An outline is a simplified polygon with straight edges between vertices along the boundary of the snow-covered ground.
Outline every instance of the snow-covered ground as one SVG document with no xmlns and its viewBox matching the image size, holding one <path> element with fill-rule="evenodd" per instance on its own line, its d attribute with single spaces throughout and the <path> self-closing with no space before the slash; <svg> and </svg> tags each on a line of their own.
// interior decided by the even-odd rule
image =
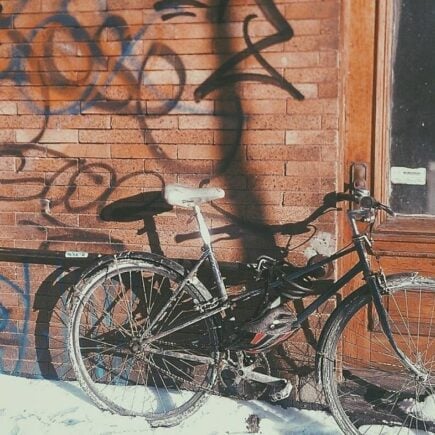
<svg viewBox="0 0 435 435">
<path fill-rule="evenodd" d="M 143 418 L 122 417 L 101 411 L 92 404 L 77 383 L 42 380 L 32 380 L 0 374 L 0 435 L 38 435 L 42 434 L 63 435 L 104 435 L 120 434 L 193 435 L 237 435 L 249 433 L 246 421 L 251 414 L 259 417 L 259 433 L 266 435 L 302 434 L 307 435 L 333 435 L 341 433 L 331 416 L 324 412 L 284 408 L 257 401 L 244 402 L 218 397 L 211 397 L 199 411 L 176 427 L 152 429 Z"/>
</svg>

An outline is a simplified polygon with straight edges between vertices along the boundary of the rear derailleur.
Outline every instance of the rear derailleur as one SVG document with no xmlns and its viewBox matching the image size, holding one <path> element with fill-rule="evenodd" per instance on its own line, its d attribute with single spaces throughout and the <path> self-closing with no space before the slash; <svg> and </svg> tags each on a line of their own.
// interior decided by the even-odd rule
<svg viewBox="0 0 435 435">
<path fill-rule="evenodd" d="M 271 376 L 269 363 L 265 355 L 260 353 L 256 354 L 248 354 L 242 351 L 227 351 L 226 356 L 222 359 L 219 373 L 221 389 L 221 393 L 226 396 L 239 398 L 245 400 L 254 400 L 263 396 L 269 389 L 269 399 L 274 402 L 287 398 L 290 394 L 292 390 L 292 386 L 291 382 L 283 378 Z"/>
</svg>

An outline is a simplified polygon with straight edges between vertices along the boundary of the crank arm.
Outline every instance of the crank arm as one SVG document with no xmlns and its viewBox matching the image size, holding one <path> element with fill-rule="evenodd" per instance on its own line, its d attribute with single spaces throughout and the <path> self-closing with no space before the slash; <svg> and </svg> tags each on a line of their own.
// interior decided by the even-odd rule
<svg viewBox="0 0 435 435">
<path fill-rule="evenodd" d="M 239 371 L 239 372 L 242 379 L 247 379 L 255 381 L 260 383 L 272 385 L 280 383 L 285 383 L 288 381 L 287 380 L 269 375 L 253 371 L 248 368 L 244 369 Z"/>
<path fill-rule="evenodd" d="M 246 370 L 241 370 L 242 373 L 240 374 L 241 378 L 252 380 L 261 383 L 266 384 L 273 388 L 274 392 L 270 393 L 270 399 L 274 402 L 287 398 L 290 394 L 293 387 L 290 381 L 283 378 L 279 378 L 261 373 L 255 372 L 249 368 Z"/>
</svg>

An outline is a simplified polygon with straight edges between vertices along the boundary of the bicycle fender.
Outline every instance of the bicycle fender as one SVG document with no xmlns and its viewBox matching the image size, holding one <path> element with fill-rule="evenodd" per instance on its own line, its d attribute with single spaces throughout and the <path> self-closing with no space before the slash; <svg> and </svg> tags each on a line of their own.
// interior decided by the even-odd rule
<svg viewBox="0 0 435 435">
<path fill-rule="evenodd" d="M 329 330 L 329 326 L 344 308 L 353 304 L 354 299 L 358 298 L 361 293 L 369 292 L 370 290 L 368 284 L 364 284 L 344 298 L 342 302 L 334 309 L 322 329 L 317 346 L 315 361 L 316 381 L 319 386 L 321 383 L 321 375 L 323 360 L 325 345 Z M 420 279 L 427 281 L 429 278 L 422 277 L 416 272 L 406 272 L 402 273 L 392 274 L 385 277 L 389 288 L 399 287 L 413 281 L 417 281 Z"/>
<path fill-rule="evenodd" d="M 116 259 L 120 260 L 123 259 L 136 259 L 170 268 L 175 272 L 182 277 L 186 277 L 187 273 L 186 269 L 180 264 L 175 261 L 160 255 L 148 252 L 125 251 L 114 255 L 107 255 L 99 259 L 83 271 L 78 282 L 82 282 L 98 271 L 106 267 Z M 196 279 L 189 284 L 199 289 L 207 301 L 213 298 L 209 291 L 199 279 Z"/>
</svg>

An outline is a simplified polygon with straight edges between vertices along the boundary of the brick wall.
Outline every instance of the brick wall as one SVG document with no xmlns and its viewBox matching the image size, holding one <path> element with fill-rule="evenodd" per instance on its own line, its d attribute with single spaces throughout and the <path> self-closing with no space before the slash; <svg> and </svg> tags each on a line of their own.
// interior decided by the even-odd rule
<svg viewBox="0 0 435 435">
<path fill-rule="evenodd" d="M 164 8 L 165 3 L 145 0 L 0 0 L 0 245 L 8 247 L 109 252 L 126 249 L 149 250 L 176 258 L 197 258 L 200 244 L 186 210 L 167 210 L 159 196 L 165 183 L 220 186 L 226 190 L 226 198 L 205 209 L 208 223 L 213 227 L 216 253 L 221 261 L 252 260 L 260 253 L 276 255 L 288 244 L 291 259 L 300 264 L 317 252 L 330 252 L 335 245 L 335 215 L 324 215 L 309 226 L 291 225 L 304 220 L 320 205 L 324 194 L 335 189 L 337 174 L 338 138 L 338 71 L 339 1 L 269 0 L 227 0 L 204 2 L 204 7 Z M 65 351 L 65 289 L 75 276 L 56 267 L 0 263 L 0 370 L 35 375 L 64 375 L 67 362 Z"/>
</svg>

